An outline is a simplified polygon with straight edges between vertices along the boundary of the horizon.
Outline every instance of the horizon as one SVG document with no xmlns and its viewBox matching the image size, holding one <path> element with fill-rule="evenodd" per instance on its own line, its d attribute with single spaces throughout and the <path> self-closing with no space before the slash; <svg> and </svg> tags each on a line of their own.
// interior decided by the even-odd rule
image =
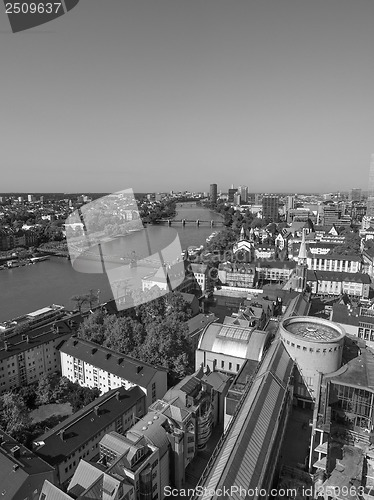
<svg viewBox="0 0 374 500">
<path fill-rule="evenodd" d="M 37 192 L 113 192 L 131 187 L 136 192 L 183 191 L 188 184 L 194 192 L 220 178 L 220 185 L 245 184 L 251 192 L 319 192 L 322 186 L 328 192 L 349 190 L 356 185 L 367 186 L 371 155 L 374 150 L 373 100 L 374 68 L 372 62 L 374 3 L 363 0 L 317 0 L 310 2 L 267 0 L 260 2 L 209 0 L 176 3 L 172 0 L 103 3 L 98 0 L 82 0 L 69 12 L 44 26 L 12 34 L 6 15 L 0 16 L 1 55 L 3 64 L 2 89 L 7 98 L 2 109 L 2 151 L 1 168 L 7 175 L 2 181 L 3 191 Z"/>
</svg>

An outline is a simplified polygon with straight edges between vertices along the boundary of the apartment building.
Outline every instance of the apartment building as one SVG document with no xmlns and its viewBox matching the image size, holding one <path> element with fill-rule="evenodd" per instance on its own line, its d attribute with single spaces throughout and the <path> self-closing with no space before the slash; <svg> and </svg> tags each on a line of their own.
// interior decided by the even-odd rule
<svg viewBox="0 0 374 500">
<path fill-rule="evenodd" d="M 61 370 L 60 354 L 58 348 L 63 341 L 69 339 L 76 329 L 78 324 L 82 319 L 79 315 L 68 316 L 52 324 L 46 325 L 23 334 L 13 335 L 5 340 L 0 341 L 0 395 L 15 388 L 33 383 L 38 381 L 41 375 L 53 373 Z"/>
<path fill-rule="evenodd" d="M 345 293 L 346 294 L 353 297 L 359 297 L 365 299 L 369 298 L 369 295 L 371 280 L 368 274 L 358 273 L 326 271 L 313 271 L 307 270 L 307 281 L 313 294 L 338 296 Z"/>
<path fill-rule="evenodd" d="M 0 490 L 2 499 L 7 500 L 38 500 L 44 481 L 48 480 L 52 483 L 56 483 L 56 476 L 54 468 L 34 453 L 19 443 L 1 430 L 0 439 Z"/>
<path fill-rule="evenodd" d="M 162 367 L 156 367 L 99 345 L 93 342 L 72 337 L 61 345 L 60 350 L 62 375 L 66 377 L 73 382 L 78 382 L 81 386 L 93 388 L 97 386 L 102 394 L 112 389 L 123 387 L 127 389 L 138 385 L 146 395 L 146 409 L 153 402 L 162 397 L 167 389 L 167 370 Z"/>
<path fill-rule="evenodd" d="M 330 255 L 328 254 L 324 256 L 312 256 L 308 255 L 307 260 L 307 265 L 309 270 L 330 271 L 352 273 L 360 273 L 362 266 L 362 260 L 360 256 L 356 255 Z"/>
<path fill-rule="evenodd" d="M 123 436 L 115 432 L 112 432 L 105 435 L 100 442 L 99 446 L 100 452 L 100 463 L 107 467 L 106 472 L 114 477 L 125 479 L 134 488 L 134 500 L 161 500 L 164 496 L 164 488 L 166 484 L 162 485 L 161 479 L 160 456 L 160 451 L 158 447 L 153 445 L 143 436 L 138 436 L 130 432 Z"/>
<path fill-rule="evenodd" d="M 65 487 L 73 475 L 81 459 L 92 460 L 99 452 L 99 442 L 106 433 L 112 431 L 123 433 L 132 426 L 136 419 L 142 417 L 145 412 L 145 399 L 143 391 L 138 386 L 127 390 L 123 388 L 114 389 L 106 393 L 53 428 L 38 438 L 33 443 L 33 451 L 56 470 L 58 484 Z"/>
</svg>

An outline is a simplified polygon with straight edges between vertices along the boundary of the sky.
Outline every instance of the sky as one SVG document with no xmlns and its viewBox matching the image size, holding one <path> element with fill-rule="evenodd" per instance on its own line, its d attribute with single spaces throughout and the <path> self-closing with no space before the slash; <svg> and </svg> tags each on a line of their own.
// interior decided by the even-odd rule
<svg viewBox="0 0 374 500">
<path fill-rule="evenodd" d="M 65 15 L 37 28 L 13 34 L 4 10 L 0 5 L 1 116 L 0 123 L 0 192 L 111 192 L 131 188 L 137 192 L 181 190 L 209 191 L 209 183 L 217 183 L 219 191 L 226 192 L 231 185 L 247 185 L 250 192 L 329 192 L 367 186 L 371 154 L 374 150 L 374 2 L 368 0 L 180 0 L 80 0 L 79 4 Z"/>
</svg>

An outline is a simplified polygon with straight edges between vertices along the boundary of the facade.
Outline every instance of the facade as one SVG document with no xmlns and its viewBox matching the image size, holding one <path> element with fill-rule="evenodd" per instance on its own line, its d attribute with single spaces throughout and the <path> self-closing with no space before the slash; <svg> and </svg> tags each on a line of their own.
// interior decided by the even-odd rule
<svg viewBox="0 0 374 500">
<path fill-rule="evenodd" d="M 279 198 L 278 196 L 270 195 L 264 195 L 262 199 L 262 218 L 264 219 L 268 219 L 274 222 L 277 222 L 279 217 Z"/>
<path fill-rule="evenodd" d="M 239 186 L 238 189 L 238 191 L 240 195 L 241 202 L 242 204 L 246 204 L 248 201 L 248 187 L 246 186 Z"/>
<path fill-rule="evenodd" d="M 138 436 L 129 432 L 124 436 L 112 431 L 104 436 L 99 443 L 100 457 L 100 463 L 106 467 L 107 474 L 116 478 L 124 480 L 130 485 L 134 493 L 134 500 L 155 500 L 163 498 L 163 486 L 160 475 L 160 452 L 159 448 L 149 443 L 147 439 L 143 436 Z"/>
<path fill-rule="evenodd" d="M 71 416 L 35 440 L 33 444 L 34 452 L 56 470 L 58 485 L 66 486 L 73 475 L 81 459 L 91 460 L 99 453 L 99 442 L 106 433 L 112 431 L 123 433 L 133 425 L 135 419 L 143 416 L 145 412 L 145 399 L 144 394 L 137 386 L 129 390 L 122 388 L 111 390 Z"/>
<path fill-rule="evenodd" d="M 369 298 L 371 280 L 368 274 L 345 272 L 323 271 L 307 271 L 307 281 L 313 294 L 338 296 L 344 293 L 352 297 L 359 297 L 365 299 Z"/>
<path fill-rule="evenodd" d="M 0 342 L 0 395 L 15 388 L 37 382 L 42 375 L 61 371 L 61 364 L 60 355 L 58 348 L 63 341 L 68 339 L 74 334 L 78 324 L 81 320 L 80 315 L 76 315 L 59 320 L 54 324 L 49 324 L 23 334 L 13 335 L 5 340 Z"/>
<path fill-rule="evenodd" d="M 228 202 L 230 203 L 234 203 L 234 197 L 238 189 L 233 187 L 228 189 Z"/>
<path fill-rule="evenodd" d="M 308 255 L 307 260 L 307 265 L 309 270 L 322 271 L 330 271 L 350 273 L 360 273 L 362 266 L 362 257 L 355 255 L 335 255 L 333 256 L 328 254 L 325 256 Z"/>
<path fill-rule="evenodd" d="M 340 216 L 340 212 L 338 207 L 336 205 L 330 204 L 329 205 L 325 205 L 323 206 L 322 219 L 322 224 L 324 225 L 337 224 L 339 220 Z"/>
<path fill-rule="evenodd" d="M 226 262 L 228 263 L 219 264 L 218 272 L 218 276 L 220 280 L 224 287 L 237 288 L 243 288 L 250 289 L 254 287 L 256 280 L 256 270 L 253 264 L 241 263 L 234 263 Z"/>
<path fill-rule="evenodd" d="M 290 356 L 295 363 L 301 376 L 299 387 L 295 386 L 295 394 L 302 398 L 315 400 L 320 380 L 320 374 L 331 373 L 340 368 L 342 359 L 342 352 L 344 341 L 345 332 L 343 328 L 329 321 L 320 319 L 320 318 L 296 316 L 288 318 L 282 321 L 279 330 L 281 339 Z M 304 383 L 307 390 L 304 390 Z"/>
<path fill-rule="evenodd" d="M 207 265 L 205 264 L 199 264 L 191 263 L 190 266 L 196 280 L 202 291 L 203 293 L 207 290 L 209 282 L 209 269 Z"/>
<path fill-rule="evenodd" d="M 210 187 L 210 199 L 211 203 L 216 203 L 217 201 L 217 184 L 211 184 Z"/>
<path fill-rule="evenodd" d="M 66 377 L 73 382 L 78 382 L 81 386 L 93 388 L 97 387 L 102 394 L 114 389 L 123 387 L 129 389 L 136 386 L 140 387 L 146 396 L 146 409 L 153 402 L 163 396 L 167 389 L 167 372 L 165 368 L 153 366 L 89 341 L 73 337 L 63 343 L 60 349 L 62 375 Z"/>
<path fill-rule="evenodd" d="M 255 264 L 256 267 L 257 279 L 270 282 L 281 282 L 288 281 L 291 276 L 294 272 L 296 266 L 296 262 L 292 261 L 262 260 L 264 261 L 258 260 Z"/>
</svg>

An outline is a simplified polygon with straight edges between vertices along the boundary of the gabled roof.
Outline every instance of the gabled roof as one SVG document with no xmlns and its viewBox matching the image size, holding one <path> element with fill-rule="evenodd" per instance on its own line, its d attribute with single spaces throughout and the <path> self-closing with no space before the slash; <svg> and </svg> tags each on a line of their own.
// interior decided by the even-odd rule
<svg viewBox="0 0 374 500">
<path fill-rule="evenodd" d="M 158 371 L 168 371 L 162 367 L 157 367 L 110 349 L 103 347 L 96 343 L 75 337 L 71 337 L 62 344 L 59 351 L 84 361 L 85 362 L 129 381 L 141 387 L 147 387 L 150 382 Z"/>
<path fill-rule="evenodd" d="M 40 498 L 42 498 L 46 500 L 70 500 L 74 497 L 72 497 L 66 493 L 65 493 L 60 489 L 47 480 L 46 480 L 43 485 L 41 493 L 39 497 Z"/>
<path fill-rule="evenodd" d="M 144 398 L 144 392 L 138 387 L 133 387 L 129 391 L 121 387 L 107 392 L 82 409 L 77 412 L 35 440 L 36 445 L 35 452 L 49 464 L 54 465 L 58 464 L 95 435 L 100 432 L 131 408 L 142 398 Z M 99 407 L 98 413 L 95 412 L 95 406 Z M 119 396 L 117 400 L 117 392 Z"/>
</svg>

